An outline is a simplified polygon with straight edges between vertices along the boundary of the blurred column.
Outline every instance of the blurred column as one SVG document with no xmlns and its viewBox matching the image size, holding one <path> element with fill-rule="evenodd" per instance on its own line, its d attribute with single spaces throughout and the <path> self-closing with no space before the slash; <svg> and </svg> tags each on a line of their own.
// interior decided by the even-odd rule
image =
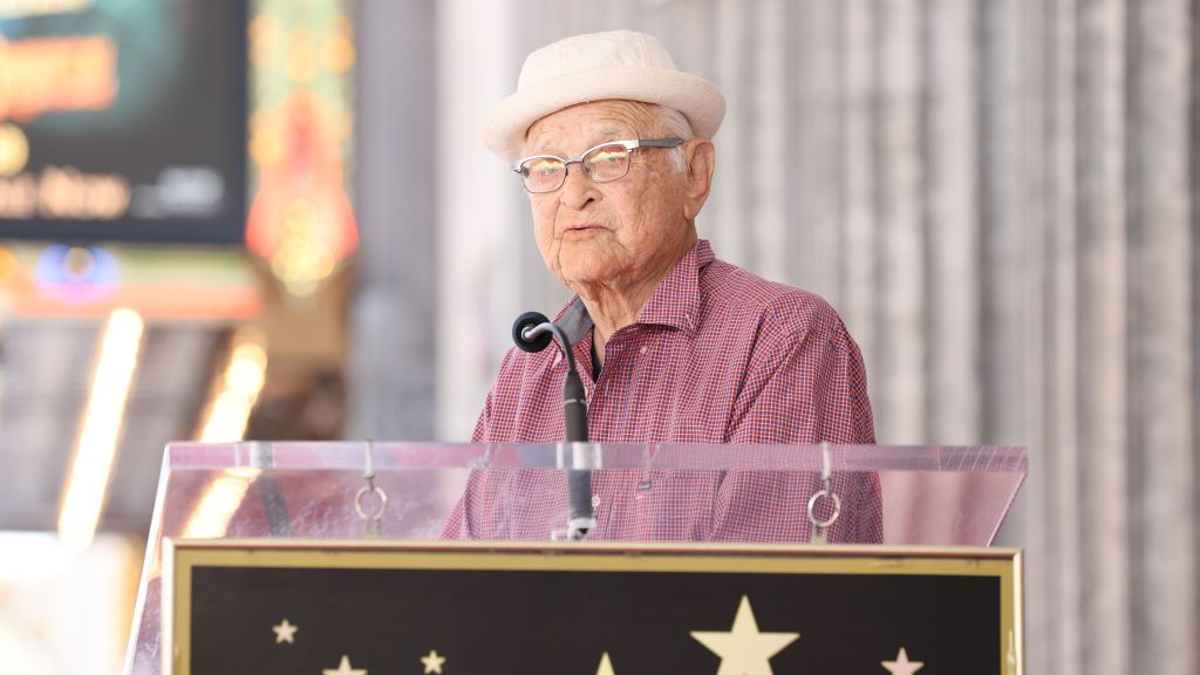
<svg viewBox="0 0 1200 675">
<path fill-rule="evenodd" d="M 1040 384 L 1026 365 L 1038 359 L 1041 293 L 1031 296 L 1027 285 L 1038 277 L 1040 248 L 1031 240 L 1029 222 L 1037 222 L 1036 210 L 1032 208 L 1029 160 L 1033 154 L 1024 146 L 1029 120 L 1029 96 L 1042 97 L 1029 73 L 1036 66 L 1037 37 L 1023 25 L 1023 0 L 996 0 L 979 6 L 979 39 L 980 153 L 978 189 L 980 265 L 974 285 L 980 291 L 980 329 L 977 336 L 981 381 L 973 389 L 981 401 L 981 431 L 975 436 L 985 443 L 1027 445 L 1036 440 L 1029 432 L 1033 409 L 1040 407 Z M 1019 499 L 1006 527 L 1003 544 L 1020 542 L 1024 499 Z"/>
<path fill-rule="evenodd" d="M 876 55 L 877 20 L 869 0 L 847 0 L 841 4 L 840 30 L 843 59 L 840 75 L 840 114 L 842 122 L 841 158 L 838 175 L 842 234 L 841 265 L 841 303 L 837 308 L 859 345 L 868 369 L 868 379 L 877 392 L 875 368 L 878 364 L 881 350 L 875 318 L 878 312 L 878 259 L 876 243 L 879 221 L 874 149 L 880 132 L 876 123 L 876 90 L 880 60 Z M 877 430 L 879 418 L 876 410 Z"/>
<path fill-rule="evenodd" d="M 771 141 L 787 150 L 782 162 L 774 169 L 785 178 L 786 185 L 782 199 L 785 237 L 776 246 L 783 258 L 781 265 L 788 279 L 800 286 L 816 292 L 838 309 L 843 303 L 841 282 L 843 237 L 841 185 L 843 133 L 841 103 L 844 52 L 840 24 L 842 7 L 836 2 L 810 2 L 806 3 L 787 3 L 783 49 L 785 65 L 781 70 L 780 86 L 787 92 L 787 114 L 779 129 L 771 134 Z"/>
<path fill-rule="evenodd" d="M 1025 384 L 1021 367 L 1024 352 L 1022 347 L 1028 328 L 1021 281 L 1030 268 L 1022 250 L 1025 201 L 1021 144 L 1023 138 L 1024 88 L 1024 50 L 1020 4 L 1014 0 L 999 0 L 981 5 L 981 148 L 980 203 L 983 251 L 981 277 L 983 299 L 982 330 L 984 416 L 982 441 L 993 443 L 1021 443 L 1024 439 L 1023 407 L 1019 404 Z"/>
<path fill-rule="evenodd" d="M 1082 564 L 1082 488 L 1078 468 L 1082 454 L 1079 444 L 1079 392 L 1076 382 L 1081 363 L 1078 351 L 1079 299 L 1076 146 L 1077 1 L 1055 0 L 1045 11 L 1047 100 L 1045 135 L 1032 138 L 1034 143 L 1046 142 L 1047 181 L 1046 186 L 1048 236 L 1046 282 L 1046 397 L 1044 445 L 1033 449 L 1029 485 L 1028 549 L 1031 561 L 1026 595 L 1030 598 L 1027 634 L 1056 636 L 1039 644 L 1028 640 L 1027 671 L 1076 675 L 1081 672 L 1078 658 L 1083 638 L 1079 610 L 1084 589 L 1079 570 Z"/>
<path fill-rule="evenodd" d="M 973 4 L 956 0 L 935 0 L 923 18 L 923 57 L 927 78 L 927 107 L 922 115 L 924 156 L 925 248 L 929 270 L 924 283 L 928 306 L 928 342 L 934 344 L 927 352 L 929 384 L 926 439 L 942 443 L 977 443 L 981 438 L 980 315 L 978 297 L 980 292 L 979 143 L 979 55 L 974 43 L 980 19 Z"/>
<path fill-rule="evenodd" d="M 1085 0 L 1078 6 L 1076 163 L 1078 195 L 1078 351 L 1080 367 L 1077 377 L 1080 462 L 1073 468 L 1081 482 L 1081 565 L 1075 572 L 1081 577 L 1080 615 L 1081 653 L 1075 655 L 1081 666 L 1079 672 L 1094 675 L 1132 674 L 1130 592 L 1130 512 L 1126 343 L 1127 309 L 1126 244 L 1126 134 L 1124 114 L 1126 103 L 1126 4 L 1118 0 Z"/>
<path fill-rule="evenodd" d="M 871 365 L 874 382 L 871 399 L 875 403 L 877 439 L 886 443 L 918 443 L 927 438 L 926 367 L 927 340 L 924 290 L 926 269 L 922 197 L 923 163 L 921 139 L 922 88 L 920 14 L 921 4 L 915 0 L 887 0 L 879 5 L 877 24 L 878 46 L 879 126 L 875 162 L 880 220 L 876 245 L 879 252 L 879 329 L 886 338 L 877 345 L 879 361 Z"/>
<path fill-rule="evenodd" d="M 1071 212 L 1062 201 L 1069 188 L 1069 170 L 1062 169 L 1063 152 L 1070 147 L 1057 139 L 1070 135 L 1064 104 L 1070 101 L 1063 77 L 1068 62 L 1058 45 L 1073 34 L 1064 28 L 1062 4 L 1039 0 L 1021 0 L 1021 24 L 1024 83 L 1021 103 L 1024 120 L 1022 131 L 1022 186 L 1027 195 L 1022 228 L 1027 273 L 1022 276 L 1022 295 L 1028 324 L 1023 345 L 1025 444 L 1029 451 L 1029 475 L 999 542 L 1025 548 L 1026 635 L 1046 635 L 1058 630 L 1059 641 L 1026 639 L 1026 672 L 1063 672 L 1055 663 L 1062 650 L 1058 645 L 1079 637 L 1075 627 L 1060 624 L 1062 596 L 1077 593 L 1078 587 L 1057 575 L 1067 551 L 1077 551 L 1077 538 L 1068 541 L 1059 517 L 1073 508 L 1078 491 L 1070 491 L 1071 504 L 1064 504 L 1058 491 L 1056 458 L 1074 451 L 1056 443 L 1059 431 L 1065 427 L 1058 418 L 1063 393 L 1056 380 L 1061 366 L 1073 367 L 1073 361 L 1058 363 L 1063 314 L 1074 316 L 1059 287 L 1062 275 L 1058 273 L 1060 229 L 1071 226 Z M 1060 258 L 1070 265 L 1070 255 Z"/>
<path fill-rule="evenodd" d="M 523 6 L 513 0 L 474 2 L 467 0 L 442 0 L 437 7 L 439 125 L 431 138 L 438 146 L 438 237 L 439 316 L 436 323 L 442 352 L 438 360 L 438 438 L 455 441 L 467 441 L 503 354 L 511 344 L 510 324 L 525 306 L 520 292 L 523 275 L 522 261 L 530 257 L 532 230 L 527 228 L 528 210 L 520 185 L 503 161 L 488 151 L 482 141 L 483 123 L 494 105 L 515 90 L 517 75 L 525 55 L 518 43 Z M 538 308 L 551 314 L 556 308 Z"/>
<path fill-rule="evenodd" d="M 710 201 L 698 220 L 698 235 L 710 239 L 719 258 L 743 265 L 750 256 L 751 231 L 754 217 L 749 188 L 752 183 L 745 175 L 753 172 L 753 152 L 750 146 L 753 129 L 749 123 L 753 108 L 748 99 L 746 88 L 748 67 L 744 56 L 751 31 L 746 25 L 753 17 L 737 0 L 715 0 L 716 19 L 712 50 L 715 55 L 712 82 L 722 89 L 726 99 L 726 116 L 715 140 L 717 163 Z"/>
<path fill-rule="evenodd" d="M 1134 509 L 1130 515 L 1132 642 L 1132 672 L 1179 675 L 1196 672 L 1196 592 L 1195 475 L 1190 414 L 1194 386 L 1189 368 L 1192 322 L 1189 312 L 1192 292 L 1189 241 L 1191 198 L 1189 191 L 1189 110 L 1196 92 L 1189 90 L 1194 6 L 1182 0 L 1145 0 L 1128 5 L 1129 60 L 1127 94 L 1129 218 L 1126 231 L 1128 302 L 1126 357 L 1129 389 L 1127 441 Z"/>
<path fill-rule="evenodd" d="M 787 37 L 786 4 L 778 0 L 763 0 L 754 6 L 754 49 L 752 57 L 751 99 L 753 108 L 754 134 L 751 140 L 754 160 L 746 169 L 753 184 L 754 204 L 754 252 L 755 272 L 769 279 L 782 279 L 787 275 L 789 262 L 795 259 L 787 254 L 789 236 L 787 204 L 789 164 L 787 136 L 787 117 L 788 69 L 785 47 Z"/>
<path fill-rule="evenodd" d="M 353 335 L 348 367 L 351 386 L 348 437 L 422 441 L 434 438 L 438 309 L 437 301 L 435 124 L 435 3 L 431 0 L 358 2 L 359 103 L 358 134 L 358 208 L 361 233 L 358 287 L 352 310 Z"/>
</svg>

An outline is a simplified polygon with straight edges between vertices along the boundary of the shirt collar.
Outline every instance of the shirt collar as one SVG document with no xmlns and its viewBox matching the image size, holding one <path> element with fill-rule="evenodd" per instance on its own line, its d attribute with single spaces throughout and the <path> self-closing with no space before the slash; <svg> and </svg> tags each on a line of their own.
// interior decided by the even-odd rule
<svg viewBox="0 0 1200 675">
<path fill-rule="evenodd" d="M 708 240 L 700 239 L 680 260 L 664 278 L 641 310 L 637 323 L 665 325 L 694 334 L 700 300 L 699 279 L 700 271 L 715 259 Z M 583 302 L 575 295 L 554 321 L 567 335 L 573 345 L 584 337 L 594 326 Z"/>
</svg>

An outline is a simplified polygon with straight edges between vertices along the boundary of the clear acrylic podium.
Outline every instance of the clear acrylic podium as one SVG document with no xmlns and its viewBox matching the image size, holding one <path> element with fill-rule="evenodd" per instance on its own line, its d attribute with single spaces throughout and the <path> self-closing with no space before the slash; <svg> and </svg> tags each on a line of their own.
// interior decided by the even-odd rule
<svg viewBox="0 0 1200 675">
<path fill-rule="evenodd" d="M 1013 447 L 755 446 L 639 444 L 448 445 L 405 443 L 246 443 L 213 445 L 171 444 L 165 453 L 124 672 L 133 675 L 160 674 L 162 544 L 164 539 L 430 540 L 449 537 L 543 542 L 561 538 L 568 511 L 567 470 L 591 470 L 597 526 L 588 538 L 603 541 L 674 541 L 881 544 L 927 546 L 986 546 L 992 543 L 1027 472 L 1025 450 Z"/>
</svg>

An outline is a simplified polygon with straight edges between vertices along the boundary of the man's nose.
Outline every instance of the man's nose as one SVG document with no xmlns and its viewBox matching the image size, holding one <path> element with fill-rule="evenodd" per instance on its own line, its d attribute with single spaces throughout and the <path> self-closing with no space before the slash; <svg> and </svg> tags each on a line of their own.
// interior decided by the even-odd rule
<svg viewBox="0 0 1200 675">
<path fill-rule="evenodd" d="M 573 163 L 566 167 L 566 175 L 564 183 L 560 189 L 562 193 L 561 198 L 563 205 L 577 211 L 583 209 L 591 202 L 596 200 L 599 195 L 596 185 L 587 174 L 582 163 Z"/>
</svg>

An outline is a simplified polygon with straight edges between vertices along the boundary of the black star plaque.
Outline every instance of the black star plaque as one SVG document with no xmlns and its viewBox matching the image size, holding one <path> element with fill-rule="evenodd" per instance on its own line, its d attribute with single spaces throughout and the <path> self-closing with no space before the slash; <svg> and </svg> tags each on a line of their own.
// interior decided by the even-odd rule
<svg viewBox="0 0 1200 675">
<path fill-rule="evenodd" d="M 277 541 L 171 542 L 166 580 L 172 605 L 165 633 L 175 675 L 256 674 L 265 672 L 358 673 L 440 672 L 450 675 L 509 673 L 697 673 L 766 675 L 810 672 L 875 673 L 921 669 L 921 673 L 1013 673 L 1020 663 L 1018 552 L 1005 549 L 889 549 L 882 547 L 498 544 L 494 542 L 327 542 L 284 545 Z M 271 630 L 285 615 L 304 637 L 282 649 Z"/>
</svg>

